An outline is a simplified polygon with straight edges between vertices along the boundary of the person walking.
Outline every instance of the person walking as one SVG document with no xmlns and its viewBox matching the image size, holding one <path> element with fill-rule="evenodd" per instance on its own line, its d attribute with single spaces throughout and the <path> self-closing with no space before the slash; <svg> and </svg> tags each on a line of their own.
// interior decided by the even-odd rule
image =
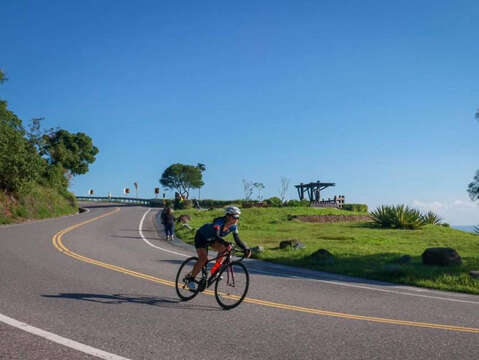
<svg viewBox="0 0 479 360">
<path fill-rule="evenodd" d="M 162 224 L 164 225 L 166 237 L 166 240 L 173 240 L 174 234 L 174 225 L 175 219 L 173 215 L 173 211 L 171 208 L 167 207 L 162 213 L 161 215 L 162 219 Z"/>
</svg>

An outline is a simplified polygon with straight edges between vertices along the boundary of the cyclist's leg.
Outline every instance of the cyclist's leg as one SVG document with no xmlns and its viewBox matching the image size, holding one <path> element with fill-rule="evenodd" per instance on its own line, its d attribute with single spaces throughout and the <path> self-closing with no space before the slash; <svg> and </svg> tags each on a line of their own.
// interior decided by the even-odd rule
<svg viewBox="0 0 479 360">
<path fill-rule="evenodd" d="M 194 277 L 200 272 L 202 267 L 206 264 L 207 260 L 208 250 L 207 252 L 208 242 L 197 232 L 195 236 L 195 246 L 198 256 L 198 261 L 194 266 L 191 274 L 193 278 Z"/>
<path fill-rule="evenodd" d="M 224 259 L 224 257 L 222 256 L 225 252 L 226 250 L 226 246 L 217 241 L 214 241 L 211 245 L 211 246 L 214 250 L 218 252 L 217 257 L 218 255 L 218 258 L 216 262 L 217 268 L 223 263 Z"/>
<path fill-rule="evenodd" d="M 200 272 L 202 267 L 206 264 L 207 260 L 207 256 L 208 252 L 207 253 L 207 248 L 198 248 L 196 249 L 198 256 L 198 261 L 194 266 L 191 275 L 193 278 Z"/>
</svg>

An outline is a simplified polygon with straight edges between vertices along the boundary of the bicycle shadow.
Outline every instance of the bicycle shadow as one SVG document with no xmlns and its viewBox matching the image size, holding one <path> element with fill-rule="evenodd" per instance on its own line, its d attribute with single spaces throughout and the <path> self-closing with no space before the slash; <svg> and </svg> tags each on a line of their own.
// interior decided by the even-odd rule
<svg viewBox="0 0 479 360">
<path fill-rule="evenodd" d="M 218 307 L 212 306 L 188 304 L 176 298 L 164 297 L 158 297 L 134 294 L 110 294 L 76 293 L 60 293 L 57 295 L 40 295 L 43 297 L 50 298 L 65 299 L 78 300 L 104 304 L 109 305 L 117 305 L 127 303 L 131 303 L 155 306 L 173 309 L 189 310 L 222 311 Z"/>
</svg>

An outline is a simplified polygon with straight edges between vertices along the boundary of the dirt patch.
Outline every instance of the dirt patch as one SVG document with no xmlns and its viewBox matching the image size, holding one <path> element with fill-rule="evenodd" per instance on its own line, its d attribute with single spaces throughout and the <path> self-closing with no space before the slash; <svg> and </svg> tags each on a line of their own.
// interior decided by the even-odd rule
<svg viewBox="0 0 479 360">
<path fill-rule="evenodd" d="M 373 220 L 367 215 L 312 215 L 308 216 L 298 216 L 294 218 L 304 222 L 326 223 L 343 222 L 364 222 Z"/>
</svg>

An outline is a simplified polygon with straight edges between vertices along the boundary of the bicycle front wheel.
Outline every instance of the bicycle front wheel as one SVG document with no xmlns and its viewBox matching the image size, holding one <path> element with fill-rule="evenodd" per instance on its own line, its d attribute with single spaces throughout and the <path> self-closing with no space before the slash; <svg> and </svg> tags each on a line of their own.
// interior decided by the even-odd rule
<svg viewBox="0 0 479 360">
<path fill-rule="evenodd" d="M 240 262 L 232 262 L 223 269 L 219 275 L 215 285 L 215 296 L 217 301 L 222 308 L 228 310 L 238 306 L 244 299 L 247 293 L 249 285 L 249 274 L 244 264 Z"/>
<path fill-rule="evenodd" d="M 190 300 L 198 294 L 199 290 L 199 282 L 201 278 L 201 272 L 197 275 L 194 281 L 195 285 L 195 290 L 190 290 L 188 286 L 188 277 L 191 273 L 195 264 L 197 263 L 199 257 L 190 257 L 183 262 L 178 271 L 176 278 L 175 285 L 176 291 L 181 300 L 186 301 Z"/>
</svg>

